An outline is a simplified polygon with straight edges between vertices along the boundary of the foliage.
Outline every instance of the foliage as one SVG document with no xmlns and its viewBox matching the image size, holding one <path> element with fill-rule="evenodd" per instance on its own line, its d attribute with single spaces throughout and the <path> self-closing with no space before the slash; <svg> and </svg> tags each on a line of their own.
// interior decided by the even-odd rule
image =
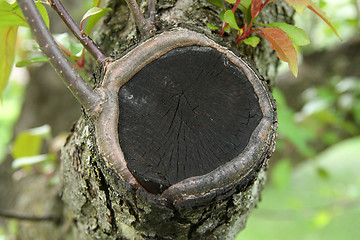
<svg viewBox="0 0 360 240">
<path fill-rule="evenodd" d="M 237 239 L 246 240 L 269 239 L 286 240 L 290 239 L 294 240 L 307 239 L 326 239 L 330 240 L 345 239 L 360 239 L 360 231 L 358 227 L 360 224 L 359 213 L 360 215 L 360 175 L 357 173 L 360 168 L 360 137 L 356 137 L 342 142 L 333 146 L 316 157 L 311 161 L 305 162 L 293 169 L 289 183 L 286 186 L 277 184 L 277 179 L 273 177 L 270 185 L 265 188 L 262 194 L 263 201 L 259 204 L 259 208 L 255 210 L 249 218 L 247 226 L 238 236 Z M 285 159 L 277 164 L 283 174 L 290 175 L 285 171 L 290 171 L 291 167 L 283 166 L 288 164 Z"/>
<path fill-rule="evenodd" d="M 12 67 L 14 62 L 17 36 L 17 30 L 19 26 L 28 27 L 27 23 L 16 2 L 10 3 L 5 0 L 0 0 L 0 101 L 1 99 L 2 93 L 7 85 Z M 81 21 L 81 29 L 88 35 L 96 24 L 110 9 L 104 9 L 99 7 L 101 0 L 93 0 L 92 8 L 86 12 Z M 70 49 L 66 48 L 60 41 L 58 44 L 63 51 L 71 60 L 75 62 L 77 67 L 83 67 L 84 63 L 83 52 L 84 54 L 83 47 L 80 56 L 76 54 L 79 52 L 74 52 Z M 36 56 L 29 59 L 24 59 L 17 63 L 17 67 L 23 67 L 33 63 L 44 62 L 48 60 L 43 56 Z M 36 1 L 36 5 L 48 28 L 50 24 L 48 15 L 44 5 L 49 5 L 49 2 L 44 2 Z M 86 28 L 83 30 L 82 26 L 85 20 L 87 21 Z"/>
<path fill-rule="evenodd" d="M 267 5 L 276 1 L 277 0 L 267 0 L 263 2 L 263 0 L 227 0 L 225 1 L 233 5 L 232 10 L 227 10 L 222 1 L 218 0 L 207 0 L 211 3 L 224 9 L 223 10 L 220 15 L 220 19 L 224 22 L 221 31 L 218 33 L 222 36 L 226 30 L 234 29 L 238 32 L 237 45 L 241 42 L 254 47 L 259 43 L 260 39 L 256 36 L 251 36 L 253 33 L 264 37 L 269 42 L 272 49 L 276 51 L 278 57 L 285 62 L 287 62 L 292 73 L 297 76 L 298 71 L 297 46 L 301 46 L 309 44 L 309 40 L 305 32 L 302 30 L 286 23 L 273 23 L 267 24 L 257 23 L 257 26 L 255 25 L 258 17 L 261 12 Z M 284 0 L 289 4 L 301 15 L 305 8 L 308 8 L 325 21 L 332 29 L 335 33 L 340 38 L 335 28 L 323 11 L 311 0 Z M 239 10 L 243 16 L 243 23 L 242 27 L 239 27 L 235 14 Z M 208 27 L 213 30 L 217 30 L 217 27 L 209 23 Z"/>
<path fill-rule="evenodd" d="M 0 0 L 0 98 L 1 100 L 2 93 L 5 88 L 7 84 L 15 57 L 16 40 L 17 34 L 17 30 L 19 26 L 28 26 L 23 15 L 18 7 L 16 2 L 11 4 L 4 0 Z M 49 19 L 46 10 L 43 5 L 38 2 L 36 4 L 42 17 L 47 25 L 49 25 Z"/>
<path fill-rule="evenodd" d="M 296 150 L 304 157 L 311 157 L 315 155 L 315 149 L 309 144 L 312 140 L 316 139 L 316 135 L 313 133 L 312 129 L 310 129 L 305 126 L 300 125 L 299 123 L 295 121 L 295 111 L 288 107 L 285 99 L 281 91 L 274 89 L 273 94 L 277 102 L 278 108 L 279 127 L 278 130 L 280 140 L 285 140 L 295 147 Z M 285 146 L 283 145 L 287 143 L 283 141 L 278 144 L 277 149 L 281 151 Z"/>
<path fill-rule="evenodd" d="M 13 125 L 20 113 L 21 106 L 24 93 L 24 86 L 16 81 L 10 81 L 9 85 L 4 92 L 2 104 L 1 102 L 0 107 L 0 137 L 1 135 L 0 142 L 0 165 L 6 152 L 7 148 L 5 147 L 11 139 L 12 133 Z"/>
</svg>

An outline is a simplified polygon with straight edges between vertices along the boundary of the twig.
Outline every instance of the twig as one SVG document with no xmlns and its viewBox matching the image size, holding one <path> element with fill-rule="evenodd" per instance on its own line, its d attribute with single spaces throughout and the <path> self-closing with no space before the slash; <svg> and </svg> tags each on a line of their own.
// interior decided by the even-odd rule
<svg viewBox="0 0 360 240">
<path fill-rule="evenodd" d="M 94 43 L 92 39 L 81 30 L 66 10 L 62 4 L 59 0 L 49 0 L 51 6 L 58 14 L 71 31 L 74 35 L 89 52 L 96 58 L 98 62 L 102 63 L 103 62 L 107 59 L 107 57 L 98 46 Z"/>
<path fill-rule="evenodd" d="M 35 39 L 53 67 L 59 75 L 65 84 L 83 107 L 88 111 L 91 111 L 96 108 L 99 103 L 100 97 L 83 79 L 67 59 L 58 46 L 50 33 L 37 8 L 33 0 L 16 0 L 23 13 Z"/>
<path fill-rule="evenodd" d="M 149 16 L 149 20 L 150 20 L 153 25 L 155 21 L 156 10 L 155 5 L 155 0 L 148 0 L 148 6 Z"/>
<path fill-rule="evenodd" d="M 17 219 L 19 220 L 36 221 L 55 221 L 57 220 L 56 217 L 50 215 L 48 216 L 41 216 L 27 215 L 19 214 L 11 212 L 0 210 L 0 217 L 11 218 Z"/>
<path fill-rule="evenodd" d="M 155 4 L 154 0 L 149 0 L 149 18 L 147 19 L 146 20 L 144 16 L 140 10 L 138 3 L 134 0 L 126 0 L 128 6 L 134 18 L 136 24 L 141 34 L 144 38 L 148 37 L 152 35 L 156 32 L 156 29 L 154 24 L 155 10 Z"/>
</svg>

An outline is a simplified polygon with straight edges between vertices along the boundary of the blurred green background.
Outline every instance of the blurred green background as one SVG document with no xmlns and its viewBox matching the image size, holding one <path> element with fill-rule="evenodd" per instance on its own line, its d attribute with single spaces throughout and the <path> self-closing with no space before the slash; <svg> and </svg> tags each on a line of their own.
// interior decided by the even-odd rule
<svg viewBox="0 0 360 240">
<path fill-rule="evenodd" d="M 278 105 L 279 124 L 277 148 L 270 162 L 268 182 L 262 194 L 262 200 L 250 215 L 246 228 L 238 234 L 236 240 L 340 240 L 353 240 L 360 239 L 360 80 L 359 71 L 360 61 L 359 0 L 346 0 L 342 1 L 328 0 L 319 2 L 338 30 L 343 40 L 338 40 L 326 25 L 307 12 L 302 16 L 295 16 L 296 24 L 307 31 L 312 44 L 302 49 L 303 57 L 298 79 L 294 79 L 287 73 L 280 74 L 277 85 L 273 92 Z"/>
</svg>

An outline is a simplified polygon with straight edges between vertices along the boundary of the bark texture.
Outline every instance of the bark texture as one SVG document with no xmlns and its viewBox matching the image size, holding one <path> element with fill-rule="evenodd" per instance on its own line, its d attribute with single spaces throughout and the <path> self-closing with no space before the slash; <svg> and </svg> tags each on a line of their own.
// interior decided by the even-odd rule
<svg viewBox="0 0 360 240">
<path fill-rule="evenodd" d="M 104 162 L 97 154 L 96 141 L 93 136 L 94 127 L 90 120 L 83 116 L 78 122 L 74 132 L 63 150 L 62 158 L 70 161 L 63 161 L 62 169 L 63 173 L 63 193 L 62 198 L 67 204 L 65 216 L 69 216 L 67 221 L 76 221 L 73 230 L 73 239 L 233 239 L 240 230 L 245 227 L 246 220 L 251 210 L 259 200 L 261 191 L 265 182 L 265 169 L 252 173 L 257 176 L 255 182 L 250 182 L 248 186 L 241 186 L 233 190 L 233 194 L 223 199 L 218 199 L 207 204 L 189 208 L 181 207 L 167 206 L 166 202 L 161 202 L 147 194 L 142 190 L 132 190 L 129 185 L 124 183 Z"/>
<path fill-rule="evenodd" d="M 239 231 L 245 227 L 246 220 L 250 212 L 256 205 L 260 198 L 260 194 L 265 182 L 265 173 L 269 155 L 273 149 L 269 148 L 264 155 L 261 168 L 250 172 L 246 176 L 247 180 L 229 189 L 222 195 L 196 201 L 188 205 L 174 204 L 167 199 L 152 195 L 140 188 L 134 188 L 117 174 L 110 163 L 101 155 L 96 136 L 97 120 L 90 116 L 83 115 L 77 123 L 62 152 L 62 180 L 61 193 L 66 206 L 65 210 L 66 222 L 73 223 L 69 239 L 233 239 Z M 170 1 L 158 1 L 157 9 L 156 26 L 160 33 L 169 29 L 180 27 L 192 30 L 202 34 L 248 59 L 255 62 L 260 72 L 269 83 L 276 73 L 277 61 L 276 55 L 264 41 L 255 49 L 243 46 L 239 48 L 234 46 L 235 36 L 233 32 L 222 38 L 208 29 L 205 25 L 209 22 L 221 25 L 219 18 L 220 9 L 203 0 L 192 0 Z M 117 59 L 124 55 L 142 41 L 124 1 L 108 1 L 108 6 L 114 10 L 105 19 L 98 36 L 97 40 L 101 45 L 104 52 Z M 284 2 L 278 2 L 269 6 L 259 18 L 265 23 L 276 21 L 291 22 L 293 12 Z M 147 2 L 142 2 L 141 6 L 143 11 L 147 11 Z M 101 69 L 95 83 L 101 80 Z"/>
</svg>

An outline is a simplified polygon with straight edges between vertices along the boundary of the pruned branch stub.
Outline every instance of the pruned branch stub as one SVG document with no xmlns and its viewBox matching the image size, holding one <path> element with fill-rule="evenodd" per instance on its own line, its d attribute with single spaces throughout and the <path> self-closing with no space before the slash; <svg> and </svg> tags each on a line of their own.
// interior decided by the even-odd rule
<svg viewBox="0 0 360 240">
<path fill-rule="evenodd" d="M 199 33 L 184 29 L 176 29 L 156 36 L 142 43 L 121 58 L 108 65 L 101 85 L 107 97 L 96 125 L 96 136 L 100 152 L 109 167 L 113 169 L 123 181 L 138 189 L 142 189 L 145 193 L 176 206 L 191 206 L 220 197 L 227 197 L 235 187 L 245 187 L 256 178 L 256 174 L 264 165 L 274 149 L 274 141 L 277 121 L 275 104 L 263 79 L 247 61 Z"/>
</svg>

